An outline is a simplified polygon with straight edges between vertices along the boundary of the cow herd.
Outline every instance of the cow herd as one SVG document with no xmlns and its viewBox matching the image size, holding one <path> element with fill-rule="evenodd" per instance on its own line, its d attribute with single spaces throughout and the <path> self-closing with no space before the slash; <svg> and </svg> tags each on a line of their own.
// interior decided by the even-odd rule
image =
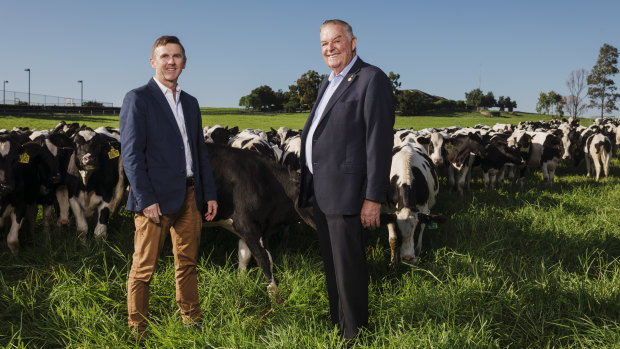
<svg viewBox="0 0 620 349">
<path fill-rule="evenodd" d="M 382 211 L 382 222 L 387 225 L 393 264 L 400 261 L 416 263 L 420 255 L 423 233 L 427 225 L 442 222 L 444 217 L 430 214 L 439 193 L 440 176 L 445 176 L 448 189 L 457 191 L 461 195 L 470 188 L 472 174 L 480 173 L 485 187 L 490 190 L 506 181 L 523 187 L 527 175 L 535 170 L 541 170 L 544 181 L 552 185 L 559 162 L 571 159 L 576 165 L 585 159 L 587 176 L 608 176 L 610 158 L 616 155 L 620 138 L 619 121 L 609 119 L 597 120 L 589 127 L 580 126 L 577 118 L 544 122 L 521 122 L 517 125 L 497 124 L 491 127 L 479 125 L 471 128 L 452 127 L 436 129 L 395 129 L 389 193 Z M 34 234 L 38 205 L 42 206 L 44 228 L 49 228 L 55 212 L 58 227 L 69 227 L 69 210 L 74 214 L 78 240 L 86 242 L 89 220 L 94 221 L 94 237 L 106 238 L 108 220 L 123 200 L 128 185 L 122 169 L 120 136 L 118 129 L 101 127 L 94 130 L 86 126 L 61 122 L 53 130 L 35 131 L 24 128 L 0 131 L 0 225 L 8 224 L 7 246 L 14 255 L 19 251 L 19 231 L 26 219 L 30 235 Z M 219 212 L 214 222 L 205 222 L 205 226 L 222 226 L 239 237 L 239 269 L 245 269 L 252 255 L 263 272 L 271 294 L 278 294 L 273 275 L 273 261 L 268 245 L 269 236 L 293 224 L 304 223 L 313 228 L 312 212 L 297 207 L 301 142 L 300 131 L 283 127 L 269 130 L 228 128 L 217 125 L 203 128 L 218 192 Z"/>
</svg>

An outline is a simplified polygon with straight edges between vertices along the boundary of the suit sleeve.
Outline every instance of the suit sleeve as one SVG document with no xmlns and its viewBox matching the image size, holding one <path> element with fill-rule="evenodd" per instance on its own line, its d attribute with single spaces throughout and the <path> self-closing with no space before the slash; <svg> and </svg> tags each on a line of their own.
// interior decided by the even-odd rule
<svg viewBox="0 0 620 349">
<path fill-rule="evenodd" d="M 364 108 L 364 118 L 366 123 L 367 183 L 365 198 L 377 202 L 386 202 L 389 185 L 389 177 L 392 157 L 393 137 L 393 129 L 395 118 L 393 96 L 391 85 L 388 78 L 380 69 L 370 80 L 366 92 Z"/>
<path fill-rule="evenodd" d="M 216 187 L 208 155 L 208 150 L 204 139 L 200 109 L 197 102 L 196 104 L 197 125 L 200 125 L 197 129 L 198 134 L 196 139 L 198 143 L 197 146 L 198 151 L 201 180 L 204 201 L 217 200 L 217 194 Z"/>
<path fill-rule="evenodd" d="M 119 117 L 119 126 L 120 126 L 122 161 L 125 173 L 130 184 L 132 192 L 136 200 L 137 206 L 140 210 L 157 202 L 157 200 L 150 180 L 147 173 L 146 154 L 146 119 L 147 109 L 145 101 L 139 97 L 135 91 L 131 91 L 125 96 Z"/>
</svg>

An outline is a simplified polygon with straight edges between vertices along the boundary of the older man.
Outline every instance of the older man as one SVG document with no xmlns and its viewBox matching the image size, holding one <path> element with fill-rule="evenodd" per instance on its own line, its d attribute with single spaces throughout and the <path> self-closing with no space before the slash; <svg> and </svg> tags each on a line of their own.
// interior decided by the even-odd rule
<svg viewBox="0 0 620 349">
<path fill-rule="evenodd" d="M 149 295 L 149 284 L 155 270 L 156 263 L 167 236 L 171 236 L 174 258 L 176 285 L 176 300 L 184 323 L 200 327 L 201 313 L 198 295 L 196 268 L 204 206 L 204 218 L 211 221 L 217 213 L 216 189 L 202 132 L 201 116 L 197 100 L 179 87 L 178 79 L 186 64 L 185 51 L 178 38 L 171 36 L 161 36 L 153 46 L 150 61 L 156 75 L 145 85 L 126 93 L 119 118 L 121 137 L 123 166 L 130 184 L 127 209 L 135 212 L 135 227 L 133 263 L 129 274 L 127 302 L 129 315 L 128 324 L 135 337 L 142 338 L 146 330 Z"/>
<path fill-rule="evenodd" d="M 300 206 L 313 206 L 326 276 L 331 319 L 347 340 L 356 337 L 360 329 L 368 325 L 368 274 L 365 251 L 367 229 L 378 228 L 381 204 L 387 197 L 393 140 L 394 110 L 391 84 L 385 73 L 378 68 L 362 61 L 356 54 L 357 39 L 353 34 L 351 26 L 342 20 L 328 20 L 321 25 L 320 35 L 322 54 L 326 64 L 332 71 L 328 78 L 321 84 L 317 100 L 306 123 L 302 136 L 302 182 L 300 196 Z"/>
</svg>

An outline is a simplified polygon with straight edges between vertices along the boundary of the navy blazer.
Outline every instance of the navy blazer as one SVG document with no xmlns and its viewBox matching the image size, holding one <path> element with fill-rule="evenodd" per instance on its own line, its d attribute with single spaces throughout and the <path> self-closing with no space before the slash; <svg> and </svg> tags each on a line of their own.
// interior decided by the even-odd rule
<svg viewBox="0 0 620 349">
<path fill-rule="evenodd" d="M 152 77 L 148 83 L 127 93 L 124 99 L 119 118 L 121 139 L 121 151 L 124 170 L 130 184 L 130 189 L 126 207 L 130 211 L 138 212 L 155 203 L 159 203 L 162 214 L 169 214 L 177 212 L 185 199 L 187 174 L 184 145 L 180 131 L 171 109 L 162 91 Z M 195 182 L 194 189 L 197 207 L 201 213 L 205 201 L 216 200 L 216 189 L 203 136 L 201 115 L 197 100 L 182 90 L 179 96 L 183 110 L 188 138 L 191 150 Z"/>
<path fill-rule="evenodd" d="M 320 87 L 317 100 L 308 118 L 302 134 L 301 169 L 300 206 L 311 206 L 314 199 L 325 214 L 359 214 L 364 200 L 368 199 L 376 202 L 385 202 L 387 198 L 393 145 L 394 103 L 391 84 L 385 73 L 378 68 L 363 62 L 359 57 L 334 93 L 325 108 L 312 140 L 312 161 L 314 174 L 310 173 L 306 165 L 305 146 L 308 131 L 319 103 L 329 83 L 325 78 Z"/>
</svg>

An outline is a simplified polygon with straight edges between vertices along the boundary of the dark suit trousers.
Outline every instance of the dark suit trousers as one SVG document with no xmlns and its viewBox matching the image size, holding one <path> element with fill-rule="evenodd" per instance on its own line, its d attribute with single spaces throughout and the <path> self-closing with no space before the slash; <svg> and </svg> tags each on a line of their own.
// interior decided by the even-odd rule
<svg viewBox="0 0 620 349">
<path fill-rule="evenodd" d="M 345 338 L 352 338 L 356 336 L 361 328 L 368 326 L 368 288 L 369 280 L 365 249 L 367 241 L 367 231 L 362 228 L 360 215 L 326 215 L 320 208 L 315 199 L 314 208 L 314 217 L 317 228 L 326 277 L 330 309 L 330 314 L 333 325 L 338 325 Z"/>
</svg>

